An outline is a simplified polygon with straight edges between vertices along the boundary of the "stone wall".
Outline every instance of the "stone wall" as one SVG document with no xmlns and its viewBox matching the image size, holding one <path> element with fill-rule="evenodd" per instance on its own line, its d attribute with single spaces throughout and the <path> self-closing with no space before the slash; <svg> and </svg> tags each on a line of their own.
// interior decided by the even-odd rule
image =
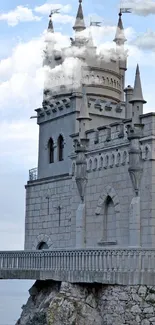
<svg viewBox="0 0 155 325">
<path fill-rule="evenodd" d="M 105 246 L 112 242 L 111 238 L 113 238 L 113 244 L 124 246 L 132 245 L 132 238 L 129 240 L 130 234 L 129 228 L 130 216 L 130 205 L 135 194 L 134 193 L 128 170 L 128 147 L 122 145 L 118 151 L 117 147 L 112 148 L 103 148 L 103 152 L 97 153 L 89 153 L 87 160 L 87 174 L 88 180 L 86 188 L 85 203 L 85 221 L 83 221 L 85 237 L 85 247 L 98 247 L 103 244 Z M 73 160 L 72 168 L 70 176 L 53 177 L 48 179 L 44 179 L 29 183 L 27 187 L 26 209 L 25 230 L 25 249 L 36 249 L 39 242 L 44 241 L 48 244 L 49 248 L 63 248 L 76 247 L 76 215 L 80 202 L 80 197 L 77 188 L 75 177 L 76 170 L 75 161 Z M 152 177 L 153 163 L 150 159 L 146 159 L 144 154 L 143 163 L 143 171 L 141 183 L 140 200 L 140 212 L 141 224 L 139 230 L 141 226 L 140 245 L 147 247 L 154 247 L 155 241 L 154 231 L 155 227 L 153 212 L 152 192 L 154 189 L 152 185 Z M 113 207 L 107 216 L 107 221 L 105 214 L 105 204 L 108 196 L 113 200 Z M 108 224 L 110 237 L 106 235 L 106 228 Z M 84 247 L 80 242 L 79 247 Z M 134 226 L 135 225 L 131 225 L 131 230 Z"/>
<path fill-rule="evenodd" d="M 73 285 L 73 284 L 48 281 L 37 281 L 30 291 L 30 297 L 26 305 L 22 307 L 23 311 L 21 317 L 16 325 L 155 325 L 155 287 L 145 286 L 121 286 L 99 285 L 95 284 L 89 285 Z"/>
<path fill-rule="evenodd" d="M 61 177 L 61 179 L 57 178 L 50 181 L 46 181 L 38 182 L 27 187 L 26 200 L 26 206 L 25 229 L 25 249 L 37 249 L 39 243 L 46 242 L 50 249 L 54 248 L 71 247 L 71 189 L 72 185 L 70 177 Z"/>
<path fill-rule="evenodd" d="M 132 210 L 133 204 L 135 194 L 128 170 L 129 166 L 129 142 L 127 138 L 126 125 L 115 123 L 111 126 L 111 130 L 104 127 L 99 128 L 97 131 L 91 130 L 86 134 L 89 140 L 88 150 L 86 154 L 87 168 L 87 176 L 88 180 L 85 192 L 85 204 L 81 213 L 81 223 L 77 229 L 82 228 L 81 241 L 78 241 L 78 247 L 99 247 L 98 245 L 140 246 L 147 247 L 154 247 L 155 243 L 155 221 L 154 217 L 155 209 L 154 200 L 155 186 L 154 139 L 149 136 L 152 131 L 147 128 L 155 126 L 154 115 L 143 117 L 145 123 L 144 130 L 144 137 L 140 139 L 140 145 L 143 169 L 139 197 Z M 41 178 L 33 182 L 29 182 L 27 188 L 26 211 L 25 244 L 25 249 L 36 249 L 39 242 L 44 241 L 47 243 L 49 248 L 64 248 L 77 247 L 77 239 L 76 237 L 79 212 L 81 201 L 76 182 L 76 156 L 74 152 L 68 160 L 69 164 L 67 162 L 60 162 L 59 167 L 61 176 L 53 176 L 46 178 Z M 62 164 L 67 163 L 68 174 L 63 175 L 64 168 Z M 107 206 L 106 202 L 111 198 L 110 210 L 106 213 Z M 134 214 L 138 211 L 137 220 Z M 133 217 L 129 212 L 133 210 Z M 74 136 L 74 140 L 78 139 Z M 54 168 L 53 172 L 57 172 Z"/>
</svg>

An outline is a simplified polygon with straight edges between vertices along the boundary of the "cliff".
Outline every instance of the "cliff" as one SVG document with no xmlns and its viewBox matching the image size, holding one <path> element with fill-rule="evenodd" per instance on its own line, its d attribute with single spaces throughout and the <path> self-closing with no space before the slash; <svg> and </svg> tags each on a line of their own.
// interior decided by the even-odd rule
<svg viewBox="0 0 155 325">
<path fill-rule="evenodd" d="M 33 287 L 29 290 L 30 294 L 27 304 L 22 307 L 22 314 L 16 325 L 124 325 L 128 324 L 137 325 L 155 325 L 155 287 L 141 286 L 122 286 L 100 285 L 95 284 L 91 285 L 81 285 L 48 281 L 36 281 Z"/>
</svg>

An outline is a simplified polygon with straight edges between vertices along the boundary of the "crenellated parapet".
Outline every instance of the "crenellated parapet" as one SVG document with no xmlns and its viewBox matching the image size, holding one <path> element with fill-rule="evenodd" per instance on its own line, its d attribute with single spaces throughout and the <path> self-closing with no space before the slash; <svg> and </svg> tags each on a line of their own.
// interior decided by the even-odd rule
<svg viewBox="0 0 155 325">
<path fill-rule="evenodd" d="M 68 114 L 70 111 L 71 113 L 72 106 L 71 99 L 71 95 L 69 96 L 63 96 L 60 98 L 54 98 L 49 92 L 48 95 L 45 97 L 41 108 L 37 108 L 35 111 L 37 112 L 38 124 L 45 122 L 48 120 L 56 118 L 62 116 L 60 115 Z"/>
</svg>

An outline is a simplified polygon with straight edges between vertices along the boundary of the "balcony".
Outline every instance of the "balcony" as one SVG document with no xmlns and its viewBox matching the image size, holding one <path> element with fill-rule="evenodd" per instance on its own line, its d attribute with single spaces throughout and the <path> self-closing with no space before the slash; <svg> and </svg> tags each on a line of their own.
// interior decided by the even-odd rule
<svg viewBox="0 0 155 325">
<path fill-rule="evenodd" d="M 34 181 L 38 179 L 38 169 L 36 168 L 32 168 L 34 169 L 29 170 L 29 181 Z"/>
</svg>

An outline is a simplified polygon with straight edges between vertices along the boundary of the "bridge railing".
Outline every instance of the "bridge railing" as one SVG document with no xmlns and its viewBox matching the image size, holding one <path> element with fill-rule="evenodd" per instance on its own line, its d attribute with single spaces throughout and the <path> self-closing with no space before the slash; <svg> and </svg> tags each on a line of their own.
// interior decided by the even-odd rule
<svg viewBox="0 0 155 325">
<path fill-rule="evenodd" d="M 62 271 L 76 271 L 105 272 L 134 272 L 138 271 L 143 272 L 155 272 L 155 249 L 133 248 L 120 249 L 114 248 L 116 249 L 101 249 L 69 250 L 60 250 L 50 251 L 46 250 L 42 251 L 8 251 L 0 252 L 0 270 L 6 270 L 10 269 L 23 270 Z"/>
</svg>

